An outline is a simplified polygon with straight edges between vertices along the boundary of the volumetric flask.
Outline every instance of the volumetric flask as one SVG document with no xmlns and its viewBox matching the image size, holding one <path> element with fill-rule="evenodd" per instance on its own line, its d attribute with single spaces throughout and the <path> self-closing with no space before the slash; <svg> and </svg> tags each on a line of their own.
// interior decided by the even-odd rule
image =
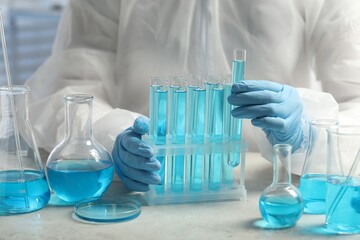
<svg viewBox="0 0 360 240">
<path fill-rule="evenodd" d="M 73 94 L 64 97 L 66 112 L 66 135 L 62 142 L 57 145 L 50 154 L 46 166 L 46 171 L 50 187 L 57 197 L 64 201 L 71 203 L 75 203 L 82 200 L 93 197 L 99 197 L 106 191 L 112 180 L 114 169 L 112 160 L 110 155 L 103 146 L 98 143 L 93 137 L 92 124 L 92 105 L 93 97 L 85 94 Z"/>
<path fill-rule="evenodd" d="M 263 218 L 272 228 L 286 228 L 295 225 L 302 215 L 304 206 L 303 200 L 299 191 L 291 182 L 291 152 L 292 146 L 288 144 L 276 144 L 274 147 L 273 176 L 273 183 L 263 191 L 260 197 L 259 204 L 260 211 Z"/>
<path fill-rule="evenodd" d="M 328 128 L 329 146 L 329 154 L 328 173 L 326 197 L 326 221 L 327 229 L 340 233 L 347 234 L 360 233 L 360 167 L 359 163 L 360 159 L 360 126 L 351 126 L 339 125 Z"/>
<path fill-rule="evenodd" d="M 5 215 L 30 212 L 43 208 L 48 202 L 50 197 L 50 193 L 40 157 L 29 120 L 28 107 L 28 97 L 29 89 L 24 86 L 13 86 L 11 90 L 6 86 L 0 88 L 0 105 L 1 109 L 0 116 L 0 215 Z"/>
<path fill-rule="evenodd" d="M 299 185 L 299 189 L 304 200 L 304 213 L 315 214 L 325 214 L 325 201 L 326 191 L 327 169 L 327 160 L 328 162 L 327 153 L 328 155 L 327 133 L 326 129 L 339 123 L 335 120 L 331 119 L 318 119 L 310 122 L 309 133 L 309 141 L 304 164 Z"/>
</svg>

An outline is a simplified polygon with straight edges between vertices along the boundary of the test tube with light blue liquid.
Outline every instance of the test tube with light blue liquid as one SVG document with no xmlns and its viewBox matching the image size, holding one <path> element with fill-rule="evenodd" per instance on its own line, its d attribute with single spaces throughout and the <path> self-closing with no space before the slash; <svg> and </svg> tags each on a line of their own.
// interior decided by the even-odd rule
<svg viewBox="0 0 360 240">
<path fill-rule="evenodd" d="M 246 56 L 246 50 L 242 49 L 234 49 L 233 53 L 232 74 L 232 82 L 233 84 L 244 80 Z M 235 141 L 239 141 L 240 144 L 241 142 L 242 128 L 242 120 L 231 116 L 230 119 L 230 140 Z M 233 155 L 233 159 L 229 159 L 229 164 L 235 166 L 239 165 L 241 159 L 240 158 L 240 153 L 236 153 Z M 231 94 L 231 89 L 230 92 Z"/>
<path fill-rule="evenodd" d="M 230 137 L 232 133 L 232 126 L 234 119 L 231 115 L 231 110 L 234 108 L 228 103 L 227 98 L 231 95 L 232 83 L 232 74 L 227 74 L 229 75 L 224 75 L 224 79 L 222 86 L 224 90 L 223 123 L 223 135 L 224 139 L 231 140 Z M 232 185 L 234 178 L 233 167 L 238 166 L 240 158 L 240 153 L 236 152 L 231 152 L 223 154 L 222 169 L 222 180 L 223 184 L 228 185 Z"/>
<path fill-rule="evenodd" d="M 221 82 L 220 76 L 216 75 L 210 75 L 206 84 L 206 88 L 207 94 L 206 98 L 207 104 L 206 110 L 205 131 L 206 142 L 222 142 L 223 124 L 223 116 L 224 90 L 219 82 Z M 222 153 L 212 153 L 206 156 L 205 167 L 205 180 L 208 184 L 208 188 L 211 190 L 220 190 L 221 181 Z"/>
<path fill-rule="evenodd" d="M 202 79 L 201 75 L 191 75 L 188 81 L 187 88 L 187 102 L 186 125 L 186 140 L 187 144 L 199 144 L 204 143 L 204 128 L 206 91 Z M 204 159 L 203 154 L 193 154 L 187 156 L 186 169 L 186 176 L 187 182 L 191 191 L 202 191 L 203 173 L 203 163 Z"/>
<path fill-rule="evenodd" d="M 181 78 L 175 78 L 172 82 L 170 87 L 169 104 L 170 104 L 168 114 L 168 140 L 173 144 L 185 144 L 185 129 L 186 107 L 186 83 L 185 79 Z M 184 155 L 180 155 L 171 156 L 168 167 L 168 178 L 170 181 L 171 190 L 174 192 L 182 192 L 184 189 L 184 167 L 185 169 Z"/>
<path fill-rule="evenodd" d="M 149 113 L 151 122 L 150 123 L 150 138 L 153 139 L 156 145 L 166 145 L 166 123 L 167 105 L 168 87 L 168 83 L 166 79 L 162 78 L 151 78 L 150 95 L 150 111 Z M 161 178 L 161 183 L 154 187 L 158 193 L 164 192 L 165 167 L 166 157 L 161 156 L 157 158 L 161 165 L 161 169 L 158 172 Z"/>
</svg>

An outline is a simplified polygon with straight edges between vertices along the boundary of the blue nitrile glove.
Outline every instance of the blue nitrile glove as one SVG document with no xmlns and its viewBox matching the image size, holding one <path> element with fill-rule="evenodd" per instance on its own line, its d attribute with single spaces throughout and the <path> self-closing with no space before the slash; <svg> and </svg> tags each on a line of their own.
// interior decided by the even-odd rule
<svg viewBox="0 0 360 240">
<path fill-rule="evenodd" d="M 232 85 L 232 93 L 228 98 L 229 103 L 236 106 L 232 111 L 233 117 L 251 119 L 252 125 L 262 128 L 271 144 L 285 143 L 293 145 L 293 151 L 297 150 L 301 145 L 303 139 L 302 124 L 302 117 L 303 105 L 296 89 L 292 87 L 268 81 L 254 80 L 246 80 Z"/>
<path fill-rule="evenodd" d="M 149 184 L 160 184 L 160 176 L 155 172 L 160 169 L 160 162 L 153 157 L 154 153 L 152 148 L 147 144 L 141 140 L 141 136 L 149 131 L 149 119 L 142 117 L 138 117 L 134 122 L 133 126 L 124 131 L 117 136 L 112 153 L 113 158 L 116 171 L 126 188 L 133 191 L 149 191 Z"/>
</svg>

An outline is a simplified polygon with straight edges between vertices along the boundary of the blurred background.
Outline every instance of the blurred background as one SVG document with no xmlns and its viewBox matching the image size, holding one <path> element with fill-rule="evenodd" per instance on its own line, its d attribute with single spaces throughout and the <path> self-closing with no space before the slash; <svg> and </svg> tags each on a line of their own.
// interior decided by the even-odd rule
<svg viewBox="0 0 360 240">
<path fill-rule="evenodd" d="M 2 11 L 9 59 L 12 79 L 13 84 L 23 84 L 37 69 L 47 58 L 51 53 L 52 45 L 54 41 L 58 24 L 60 19 L 61 12 L 69 0 L 0 0 L 0 7 Z M 3 53 L 1 47 L 0 66 L 0 86 L 6 84 L 6 79 Z"/>
</svg>

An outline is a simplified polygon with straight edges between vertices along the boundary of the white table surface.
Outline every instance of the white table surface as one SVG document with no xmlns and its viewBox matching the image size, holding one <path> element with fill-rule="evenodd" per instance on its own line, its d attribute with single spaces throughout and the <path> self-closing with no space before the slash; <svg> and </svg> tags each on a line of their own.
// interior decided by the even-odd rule
<svg viewBox="0 0 360 240">
<path fill-rule="evenodd" d="M 261 191 L 272 182 L 272 164 L 261 158 L 258 153 L 246 153 L 246 187 L 248 192 L 247 201 L 220 202 L 176 205 L 148 206 L 143 206 L 141 215 L 137 218 L 126 222 L 100 225 L 82 223 L 72 219 L 73 207 L 64 207 L 48 206 L 38 211 L 26 214 L 0 217 L 0 239 L 56 239 L 60 240 L 67 239 L 124 239 L 128 240 L 135 239 L 209 239 L 274 239 L 278 240 L 285 239 L 323 239 L 327 238 L 346 239 L 360 239 L 360 235 L 335 235 L 328 233 L 324 230 L 324 215 L 303 215 L 295 227 L 281 230 L 263 229 L 256 224 L 261 218 L 258 208 L 258 201 Z M 107 194 L 114 195 L 120 195 L 125 191 L 119 182 L 113 182 Z M 294 176 L 293 181 L 297 187 L 298 177 Z"/>
</svg>

